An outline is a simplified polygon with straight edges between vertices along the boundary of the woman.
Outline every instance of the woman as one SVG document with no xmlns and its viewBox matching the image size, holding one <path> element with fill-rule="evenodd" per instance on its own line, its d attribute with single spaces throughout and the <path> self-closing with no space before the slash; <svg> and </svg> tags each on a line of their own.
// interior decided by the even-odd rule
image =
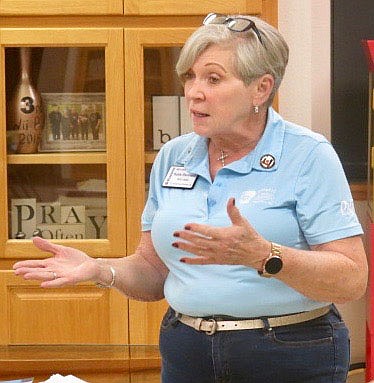
<svg viewBox="0 0 374 383">
<path fill-rule="evenodd" d="M 105 286 L 115 287 L 131 298 L 152 301 L 165 297 L 171 306 L 161 324 L 160 345 L 162 360 L 162 379 L 163 383 L 254 382 L 345 382 L 349 364 L 349 342 L 347 329 L 333 304 L 357 299 L 364 294 L 367 280 L 367 262 L 361 239 L 362 230 L 355 214 L 351 194 L 339 160 L 327 140 L 307 129 L 283 120 L 270 106 L 282 79 L 288 59 L 288 47 L 278 31 L 258 18 L 209 14 L 200 28 L 192 35 L 183 48 L 177 66 L 194 126 L 194 133 L 175 138 L 163 146 L 154 164 L 151 176 L 149 197 L 142 218 L 142 237 L 136 253 L 126 258 L 97 260 L 75 249 L 52 244 L 40 238 L 33 239 L 36 246 L 55 255 L 45 260 L 22 261 L 15 264 L 15 272 L 27 279 L 41 280 L 42 287 L 57 287 L 90 280 Z"/>
</svg>

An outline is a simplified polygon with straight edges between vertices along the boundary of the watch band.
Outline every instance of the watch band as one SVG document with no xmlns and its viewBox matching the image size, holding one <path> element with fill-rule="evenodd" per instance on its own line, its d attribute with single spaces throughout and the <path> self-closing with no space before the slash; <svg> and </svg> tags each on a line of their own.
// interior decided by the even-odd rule
<svg viewBox="0 0 374 383">
<path fill-rule="evenodd" d="M 271 251 L 270 256 L 273 255 L 273 256 L 277 256 L 281 257 L 282 253 L 281 245 L 278 244 L 274 242 L 271 242 Z"/>
</svg>

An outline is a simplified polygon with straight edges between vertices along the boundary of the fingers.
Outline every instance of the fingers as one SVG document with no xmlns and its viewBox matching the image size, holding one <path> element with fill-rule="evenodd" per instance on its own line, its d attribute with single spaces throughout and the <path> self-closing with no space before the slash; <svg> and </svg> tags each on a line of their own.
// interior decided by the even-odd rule
<svg viewBox="0 0 374 383">
<path fill-rule="evenodd" d="M 43 260 L 23 260 L 25 261 L 20 261 L 16 262 L 13 266 L 13 269 L 16 270 L 23 268 L 44 268 L 45 264 L 45 261 Z"/>
<path fill-rule="evenodd" d="M 222 234 L 222 228 L 215 228 L 209 225 L 205 225 L 193 223 L 189 223 L 185 225 L 185 230 L 189 230 L 193 232 L 209 238 L 213 238 L 220 237 L 220 234 Z M 246 228 L 250 227 L 248 222 L 241 214 L 239 210 L 235 205 L 235 198 L 230 197 L 227 203 L 227 213 L 231 221 L 233 226 L 241 226 Z"/>
<path fill-rule="evenodd" d="M 55 256 L 42 259 L 20 261 L 14 264 L 13 267 L 15 274 L 20 276 L 27 280 L 32 280 L 41 281 L 41 287 L 61 287 L 67 285 L 73 285 L 77 282 L 86 281 L 90 279 L 92 272 L 92 266 L 89 268 L 86 267 L 80 268 L 83 263 L 90 259 L 86 254 L 76 249 L 52 243 L 39 237 L 35 237 L 32 242 L 39 250 L 51 253 Z"/>
<path fill-rule="evenodd" d="M 202 233 L 211 233 L 214 229 L 209 226 L 193 224 L 193 229 L 197 231 L 192 231 L 192 227 L 188 227 L 188 230 L 178 231 L 174 233 L 174 236 L 183 240 L 172 243 L 172 246 L 179 249 L 196 255 L 200 257 L 214 252 L 215 248 L 215 242 L 211 239 L 213 238 L 206 235 L 202 235 Z"/>
<path fill-rule="evenodd" d="M 247 225 L 247 220 L 241 216 L 239 209 L 235 206 L 235 198 L 230 198 L 227 203 L 227 212 L 230 219 L 233 225 L 244 226 L 242 225 Z"/>
<path fill-rule="evenodd" d="M 194 258 L 190 258 L 186 257 L 188 258 L 182 258 L 181 257 L 180 262 L 192 265 L 203 265 L 214 264 L 216 263 L 209 258 L 199 257 Z"/>
<path fill-rule="evenodd" d="M 55 272 L 49 271 L 45 269 L 44 270 L 32 269 L 24 269 L 22 273 L 23 278 L 26 280 L 48 281 L 51 281 L 57 279 L 57 275 Z M 17 276 L 21 274 L 21 270 L 16 272 Z"/>
<path fill-rule="evenodd" d="M 61 246 L 53 244 L 46 240 L 42 238 L 38 237 L 34 237 L 32 240 L 34 245 L 40 250 L 47 252 L 49 252 L 55 255 L 57 253 Z M 38 260 L 27 260 L 16 262 L 13 266 L 13 270 L 17 270 L 21 268 L 42 268 L 46 266 L 46 260 L 40 259 L 36 259 Z M 15 274 L 19 274 L 22 272 L 19 272 Z"/>
<path fill-rule="evenodd" d="M 179 260 L 184 263 L 204 265 L 205 264 L 233 264 L 250 265 L 251 259 L 250 255 L 253 251 L 252 247 L 254 247 L 259 236 L 246 218 L 242 216 L 239 210 L 235 205 L 235 198 L 230 198 L 227 203 L 227 213 L 232 225 L 224 227 L 217 227 L 194 223 L 189 223 L 185 225 L 184 230 L 176 231 L 173 235 L 183 240 L 175 242 L 171 245 L 186 252 L 196 255 L 196 257 L 184 257 Z"/>
<path fill-rule="evenodd" d="M 44 268 L 33 268 L 23 267 L 15 270 L 15 274 L 21 276 L 26 280 L 41 281 L 40 286 L 44 288 L 54 288 L 61 287 L 74 284 L 72 280 L 64 276 L 59 276 L 58 273 Z"/>
<path fill-rule="evenodd" d="M 174 237 L 180 238 L 197 246 L 202 247 L 208 246 L 211 242 L 213 236 L 209 236 L 201 235 L 202 230 L 203 231 L 212 232 L 213 228 L 209 226 L 209 229 L 205 230 L 205 228 L 200 226 L 204 226 L 202 225 L 197 225 L 198 227 L 193 228 L 197 231 L 192 231 L 192 229 L 178 231 L 174 233 Z M 183 244 L 186 242 L 177 242 Z"/>
<path fill-rule="evenodd" d="M 43 288 L 54 288 L 63 287 L 68 285 L 71 284 L 68 280 L 67 278 L 61 277 L 59 278 L 48 281 L 44 281 L 39 285 Z"/>
<path fill-rule="evenodd" d="M 34 245 L 39 249 L 43 251 L 52 253 L 52 254 L 56 255 L 61 248 L 61 245 L 57 245 L 50 242 L 40 237 L 34 237 L 32 240 Z"/>
<path fill-rule="evenodd" d="M 212 226 L 208 225 L 193 223 L 189 223 L 185 225 L 184 230 L 179 233 L 183 233 L 183 237 L 187 237 L 183 239 L 187 239 L 191 240 L 192 238 L 196 238 L 196 240 L 200 238 L 203 239 L 211 239 L 216 237 L 219 236 L 219 232 L 220 228 L 216 228 Z"/>
</svg>

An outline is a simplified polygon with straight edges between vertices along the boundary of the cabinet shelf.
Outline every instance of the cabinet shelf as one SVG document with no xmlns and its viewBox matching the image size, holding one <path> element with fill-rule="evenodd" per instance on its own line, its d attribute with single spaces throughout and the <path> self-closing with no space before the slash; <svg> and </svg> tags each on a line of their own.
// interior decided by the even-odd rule
<svg viewBox="0 0 374 383">
<path fill-rule="evenodd" d="M 86 152 L 72 153 L 49 153 L 27 154 L 13 154 L 7 156 L 7 160 L 8 164 L 102 164 L 107 162 L 107 156 L 106 152 Z"/>
</svg>

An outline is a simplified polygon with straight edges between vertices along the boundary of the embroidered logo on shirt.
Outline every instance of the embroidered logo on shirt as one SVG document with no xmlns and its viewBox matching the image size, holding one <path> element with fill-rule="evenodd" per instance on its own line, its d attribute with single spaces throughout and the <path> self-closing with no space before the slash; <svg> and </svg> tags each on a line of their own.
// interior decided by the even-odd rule
<svg viewBox="0 0 374 383">
<path fill-rule="evenodd" d="M 269 205 L 273 204 L 276 191 L 276 189 L 270 188 L 264 188 L 256 191 L 254 190 L 249 190 L 245 191 L 240 195 L 239 199 L 239 203 L 244 204 L 250 204 L 252 205 L 261 203 Z"/>
<path fill-rule="evenodd" d="M 239 201 L 242 204 L 248 204 L 252 198 L 256 195 L 256 191 L 248 190 L 249 191 L 244 191 L 241 195 Z"/>
<path fill-rule="evenodd" d="M 354 202 L 352 201 L 341 201 L 340 211 L 341 211 L 342 216 L 350 216 L 354 214 L 355 214 Z"/>
</svg>

